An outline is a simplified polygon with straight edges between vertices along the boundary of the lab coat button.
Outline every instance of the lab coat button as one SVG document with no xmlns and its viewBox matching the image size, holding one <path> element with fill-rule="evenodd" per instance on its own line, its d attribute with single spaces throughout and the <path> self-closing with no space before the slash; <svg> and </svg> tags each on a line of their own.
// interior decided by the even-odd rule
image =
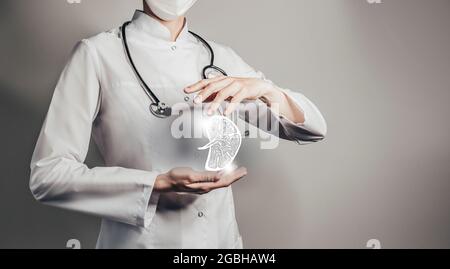
<svg viewBox="0 0 450 269">
<path fill-rule="evenodd" d="M 249 137 L 250 133 L 248 130 L 246 130 L 244 135 L 246 136 L 244 137 Z"/>
<path fill-rule="evenodd" d="M 184 99 L 184 101 L 188 102 L 190 99 L 187 95 Z"/>
<path fill-rule="evenodd" d="M 198 212 L 198 217 L 200 217 L 200 218 L 204 216 L 204 213 L 202 212 Z"/>
<path fill-rule="evenodd" d="M 177 49 L 177 45 L 176 47 L 175 45 L 171 47 L 171 50 L 174 51 Z"/>
</svg>

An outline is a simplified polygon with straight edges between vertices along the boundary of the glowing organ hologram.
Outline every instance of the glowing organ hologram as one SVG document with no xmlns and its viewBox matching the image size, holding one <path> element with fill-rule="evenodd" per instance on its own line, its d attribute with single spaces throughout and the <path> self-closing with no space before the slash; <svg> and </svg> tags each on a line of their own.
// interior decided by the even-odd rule
<svg viewBox="0 0 450 269">
<path fill-rule="evenodd" d="M 228 118 L 223 116 L 216 115 L 209 118 L 205 127 L 206 135 L 210 142 L 204 146 L 197 149 L 202 150 L 209 149 L 207 160 L 204 168 L 209 171 L 219 171 L 224 169 L 231 165 L 237 154 L 240 148 L 242 140 L 242 137 L 236 124 Z"/>
</svg>

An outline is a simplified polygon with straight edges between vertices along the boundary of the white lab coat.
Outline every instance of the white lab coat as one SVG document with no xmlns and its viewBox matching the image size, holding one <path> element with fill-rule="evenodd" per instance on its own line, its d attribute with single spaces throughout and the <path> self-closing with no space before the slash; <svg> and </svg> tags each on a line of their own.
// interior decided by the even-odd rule
<svg viewBox="0 0 450 269">
<path fill-rule="evenodd" d="M 30 189 L 36 199 L 46 204 L 98 216 L 103 219 L 97 247 L 102 248 L 242 248 L 242 242 L 235 217 L 232 191 L 230 187 L 216 190 L 204 195 L 182 194 L 176 193 L 160 194 L 152 189 L 157 175 L 174 167 L 187 166 L 202 170 L 208 152 L 200 152 L 191 146 L 188 139 L 173 139 L 170 134 L 170 119 L 158 119 L 149 113 L 150 101 L 140 86 L 124 54 L 119 28 L 82 41 L 77 45 L 58 82 L 31 161 Z M 159 98 L 169 104 L 187 101 L 183 88 L 201 79 L 202 68 L 209 62 L 209 54 L 205 47 L 189 33 L 186 24 L 176 42 L 169 41 L 170 35 L 167 29 L 156 20 L 138 11 L 127 29 L 130 48 L 137 66 L 147 82 Z M 302 94 L 286 91 L 305 113 L 306 120 L 305 124 L 294 124 L 283 118 L 277 118 L 282 128 L 282 137 L 301 142 L 320 141 L 326 134 L 326 124 L 318 109 Z M 227 71 L 230 76 L 262 78 L 263 74 L 249 67 L 232 49 L 210 41 L 216 55 L 216 65 Z M 88 149 L 91 133 L 104 159 L 105 167 L 88 168 L 84 163 Z"/>
</svg>

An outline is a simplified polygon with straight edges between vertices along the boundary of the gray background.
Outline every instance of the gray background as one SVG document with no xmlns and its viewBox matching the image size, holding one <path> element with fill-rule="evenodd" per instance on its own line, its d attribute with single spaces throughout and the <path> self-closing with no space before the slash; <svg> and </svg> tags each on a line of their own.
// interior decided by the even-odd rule
<svg viewBox="0 0 450 269">
<path fill-rule="evenodd" d="M 249 168 L 250 176 L 235 185 L 237 214 L 246 247 L 267 248 L 364 248 L 367 240 L 375 238 L 380 240 L 383 248 L 450 248 L 450 124 L 448 119 L 450 95 L 450 0 L 383 0 L 383 4 L 368 4 L 366 0 L 226 0 L 200 0 L 189 14 L 189 22 L 192 29 L 211 39 L 231 46 L 248 62 L 283 87 L 300 90 L 317 104 L 327 119 L 330 132 L 325 142 L 301 147 L 284 141 L 277 150 L 260 150 L 258 141 L 246 141 L 239 160 Z M 34 201 L 28 189 L 29 161 L 57 79 L 76 41 L 102 31 L 118 26 L 140 6 L 141 0 L 82 0 L 81 4 L 70 5 L 64 0 L 2 0 L 0 4 L 0 117 L 1 123 L 0 248 L 64 248 L 67 239 L 78 238 L 86 249 L 94 246 L 99 226 L 97 218 L 43 206 Z M 93 148 L 87 163 L 92 166 L 101 164 L 101 159 Z"/>
</svg>

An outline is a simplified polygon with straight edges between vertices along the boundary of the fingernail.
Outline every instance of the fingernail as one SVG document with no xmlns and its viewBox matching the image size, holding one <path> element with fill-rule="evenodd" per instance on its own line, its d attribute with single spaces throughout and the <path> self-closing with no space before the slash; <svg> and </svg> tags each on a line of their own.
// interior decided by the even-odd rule
<svg viewBox="0 0 450 269">
<path fill-rule="evenodd" d="M 202 102 L 202 96 L 201 95 L 197 95 L 194 99 L 194 102 L 198 104 Z"/>
<path fill-rule="evenodd" d="M 207 112 L 210 117 L 213 113 L 213 110 L 211 109 L 209 109 L 208 112 Z"/>
</svg>

